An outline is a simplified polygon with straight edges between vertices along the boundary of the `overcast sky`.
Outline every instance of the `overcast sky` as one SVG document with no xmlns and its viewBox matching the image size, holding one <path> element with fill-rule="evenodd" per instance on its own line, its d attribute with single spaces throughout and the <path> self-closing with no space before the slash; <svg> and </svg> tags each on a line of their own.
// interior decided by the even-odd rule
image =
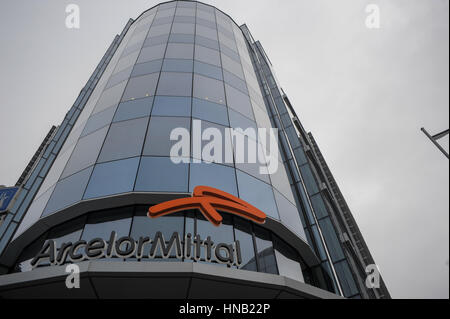
<svg viewBox="0 0 450 319">
<path fill-rule="evenodd" d="M 424 125 L 432 134 L 449 128 L 449 5 L 447 0 L 230 0 L 214 1 L 204 0 L 227 13 L 239 24 L 247 23 L 255 39 L 260 40 L 273 64 L 280 84 L 289 97 L 304 127 L 313 133 L 352 211 L 394 298 L 449 298 L 449 162 L 419 130 Z M 0 184 L 13 185 L 53 124 L 58 126 L 116 34 L 120 33 L 129 18 L 134 18 L 158 2 L 149 0 L 7 0 L 2 0 L 0 15 L 1 44 L 0 59 L 0 115 L 1 149 Z M 81 11 L 81 28 L 77 30 L 65 28 L 65 6 L 70 3 L 79 4 Z M 369 29 L 365 27 L 366 7 L 370 2 L 380 7 L 380 29 Z M 442 141 L 448 152 L 448 137 Z"/>
</svg>

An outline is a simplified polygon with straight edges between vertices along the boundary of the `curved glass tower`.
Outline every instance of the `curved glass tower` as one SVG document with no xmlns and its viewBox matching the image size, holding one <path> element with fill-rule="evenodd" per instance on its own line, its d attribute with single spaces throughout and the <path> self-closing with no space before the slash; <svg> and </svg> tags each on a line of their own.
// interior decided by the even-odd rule
<svg viewBox="0 0 450 319">
<path fill-rule="evenodd" d="M 240 27 L 227 15 L 214 7 L 193 1 L 172 1 L 155 6 L 127 24 L 121 35 L 117 36 L 61 125 L 50 133 L 18 183 L 20 189 L 0 228 L 2 256 L 0 260 L 4 275 L 0 277 L 0 295 L 13 296 L 17 283 L 3 284 L 1 280 L 10 273 L 33 273 L 36 279 L 57 277 L 65 263 L 95 264 L 111 283 L 117 281 L 117 272 L 153 274 L 156 281 L 165 270 L 165 278 L 183 288 L 184 282 L 175 275 L 181 273 L 188 277 L 198 272 L 206 276 L 204 285 L 211 288 L 219 276 L 224 281 L 216 285 L 222 292 L 215 297 L 233 296 L 238 292 L 229 286 L 234 280 L 236 288 L 252 282 L 260 288 L 248 289 L 252 296 L 280 297 L 284 294 L 299 297 L 389 297 L 385 287 L 371 290 L 364 286 L 364 266 L 372 260 L 356 226 L 351 231 L 336 197 L 337 191 L 327 186 L 333 176 L 324 172 L 326 165 L 312 137 L 305 133 L 288 100 L 275 79 L 270 63 L 259 42 L 255 41 L 245 25 Z M 146 216 L 150 206 L 175 199 L 190 197 L 196 186 L 210 186 L 236 196 L 267 214 L 264 225 L 233 214 L 222 213 L 223 221 L 219 227 L 214 226 L 195 208 L 152 219 Z M 117 291 L 94 279 L 86 286 L 93 286 L 94 297 L 116 297 L 132 291 L 140 297 L 189 297 L 202 296 L 194 284 L 181 295 L 169 290 L 157 295 L 140 295 L 131 283 Z M 278 128 L 278 147 L 269 149 L 258 138 L 235 130 Z M 246 141 L 244 148 L 255 144 L 259 161 L 239 160 L 238 145 L 239 136 Z M 211 240 L 212 250 L 223 244 L 231 249 L 211 257 L 206 240 Z M 170 246 L 173 234 L 179 235 L 180 251 L 174 246 L 166 254 L 163 242 Z M 50 296 L 62 293 L 44 282 L 41 291 Z M 183 139 L 188 142 L 174 161 L 174 147 Z M 96 242 L 106 250 L 94 256 Z M 34 295 L 26 286 L 21 290 L 24 296 Z M 163 239 L 158 247 L 152 245 L 160 234 Z M 54 247 L 54 256 L 48 255 L 50 241 Z M 277 161 L 275 170 L 270 172 L 271 161 Z M 345 240 L 360 244 L 347 247 Z M 218 143 L 212 151 L 211 144 L 213 139 Z M 82 296 L 91 297 L 88 288 Z M 292 282 L 277 282 L 288 277 Z M 110 245 L 116 254 L 106 251 Z"/>
</svg>

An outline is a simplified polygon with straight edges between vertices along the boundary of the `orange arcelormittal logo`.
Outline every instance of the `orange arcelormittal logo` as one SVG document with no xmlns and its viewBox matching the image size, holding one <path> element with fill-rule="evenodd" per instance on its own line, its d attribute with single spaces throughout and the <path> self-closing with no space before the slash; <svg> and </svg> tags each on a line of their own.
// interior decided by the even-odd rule
<svg viewBox="0 0 450 319">
<path fill-rule="evenodd" d="M 191 197 L 172 200 L 155 205 L 149 208 L 148 215 L 149 217 L 154 218 L 189 209 L 199 209 L 206 219 L 216 226 L 220 226 L 223 219 L 217 210 L 234 214 L 261 224 L 265 223 L 266 214 L 250 204 L 242 200 L 237 197 L 223 191 L 207 186 L 196 186 Z"/>
</svg>

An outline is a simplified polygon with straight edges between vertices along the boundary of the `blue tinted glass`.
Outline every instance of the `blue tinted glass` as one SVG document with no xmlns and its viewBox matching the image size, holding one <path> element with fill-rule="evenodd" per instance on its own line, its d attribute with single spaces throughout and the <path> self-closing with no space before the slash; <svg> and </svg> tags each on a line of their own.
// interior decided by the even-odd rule
<svg viewBox="0 0 450 319">
<path fill-rule="evenodd" d="M 218 41 L 207 38 L 202 36 L 196 35 L 195 42 L 195 43 L 212 49 L 219 50 L 219 45 Z"/>
<path fill-rule="evenodd" d="M 84 191 L 91 173 L 93 167 L 90 167 L 80 172 L 75 174 L 63 180 L 58 182 L 48 203 L 43 215 L 44 216 L 68 206 L 77 202 L 81 200 Z"/>
<path fill-rule="evenodd" d="M 199 119 L 206 120 L 211 122 L 220 124 L 226 126 L 229 124 L 228 117 L 227 109 L 225 106 L 204 100 L 193 98 L 192 116 Z"/>
<path fill-rule="evenodd" d="M 319 224 L 321 228 L 322 232 L 324 238 L 330 254 L 332 261 L 334 262 L 345 258 L 338 238 L 335 230 L 330 219 L 331 218 L 326 218 L 319 221 Z"/>
<path fill-rule="evenodd" d="M 180 96 L 191 96 L 192 90 L 192 74 L 188 73 L 181 73 L 161 72 L 160 79 L 158 85 L 157 91 L 157 95 Z"/>
<path fill-rule="evenodd" d="M 149 97 L 151 98 L 146 98 L 129 101 L 120 103 L 114 118 L 113 122 L 128 120 L 136 118 L 145 117 L 150 115 L 151 110 L 153 101 L 153 97 Z"/>
<path fill-rule="evenodd" d="M 194 63 L 194 72 L 203 75 L 214 78 L 215 79 L 221 80 L 223 79 L 222 74 L 222 68 L 218 67 L 208 64 L 196 61 Z"/>
<path fill-rule="evenodd" d="M 157 96 L 156 95 L 152 113 L 152 116 L 158 115 L 159 116 L 184 116 L 189 117 L 191 114 L 191 98 L 185 97 L 175 97 L 161 96 Z"/>
<path fill-rule="evenodd" d="M 256 261 L 253 240 L 252 231 L 250 222 L 247 221 L 240 218 L 233 218 L 235 227 L 234 226 L 235 236 L 236 240 L 239 241 L 241 250 L 242 258 L 242 263 L 239 268 L 253 271 L 257 271 Z"/>
<path fill-rule="evenodd" d="M 101 238 L 108 241 L 112 231 L 115 231 L 118 238 L 129 235 L 131 226 L 133 208 L 118 208 L 120 209 L 115 209 L 97 212 L 89 215 L 89 216 L 81 237 L 82 240 L 89 241 L 95 238 Z"/>
<path fill-rule="evenodd" d="M 162 60 L 154 60 L 156 61 L 152 61 L 144 63 L 136 64 L 131 74 L 131 77 L 134 77 L 152 73 L 159 72 L 160 72 L 162 63 Z"/>
<path fill-rule="evenodd" d="M 110 123 L 113 117 L 117 107 L 117 105 L 108 108 L 91 116 L 88 121 L 87 121 L 84 129 L 81 135 L 81 136 L 85 136 Z"/>
<path fill-rule="evenodd" d="M 193 62 L 192 60 L 180 59 L 165 59 L 163 64 L 162 71 L 173 72 L 192 72 L 193 68 Z"/>
<path fill-rule="evenodd" d="M 195 186 L 208 186 L 216 188 L 237 196 L 237 188 L 236 183 L 235 172 L 234 168 L 229 167 L 217 164 L 201 163 L 194 163 L 190 165 L 190 177 L 189 190 L 192 192 Z"/>
<path fill-rule="evenodd" d="M 257 127 L 255 122 L 236 112 L 230 109 L 229 111 L 230 127 L 235 128 L 240 128 L 244 130 L 250 128 L 254 130 L 256 137 L 257 131 Z"/>
<path fill-rule="evenodd" d="M 270 234 L 267 230 L 257 226 L 254 227 L 255 236 L 255 240 L 258 259 L 258 271 L 266 273 L 278 274 L 277 266 Z"/>
<path fill-rule="evenodd" d="M 268 215 L 276 219 L 280 219 L 279 218 L 273 192 L 272 187 L 265 183 L 245 173 L 241 172 L 237 169 L 237 177 L 239 188 L 239 197 L 244 200 L 263 211 Z"/>
<path fill-rule="evenodd" d="M 142 157 L 135 188 L 136 191 L 176 192 L 188 192 L 188 172 L 189 164 L 182 163 L 176 164 L 168 157 Z"/>
<path fill-rule="evenodd" d="M 139 157 L 129 159 L 111 162 L 96 165 L 95 167 L 84 196 L 85 199 L 98 197 L 132 191 L 133 188 L 139 162 Z"/>
<path fill-rule="evenodd" d="M 315 194 L 319 192 L 317 184 L 314 178 L 311 170 L 309 166 L 307 164 L 300 167 L 300 170 L 306 186 L 307 190 L 310 195 Z"/>
<path fill-rule="evenodd" d="M 315 212 L 318 219 L 328 216 L 328 213 L 323 200 L 320 194 L 315 194 L 317 195 L 311 196 L 311 202 Z"/>
<path fill-rule="evenodd" d="M 345 298 L 359 293 L 358 288 L 357 288 L 351 272 L 349 267 L 347 261 L 343 261 L 335 264 L 335 269 L 342 287 L 344 294 Z"/>
</svg>

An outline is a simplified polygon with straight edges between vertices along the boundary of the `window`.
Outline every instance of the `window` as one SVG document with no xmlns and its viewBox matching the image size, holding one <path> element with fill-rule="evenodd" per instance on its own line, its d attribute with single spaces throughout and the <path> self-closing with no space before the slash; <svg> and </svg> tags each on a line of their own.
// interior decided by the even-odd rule
<svg viewBox="0 0 450 319">
<path fill-rule="evenodd" d="M 122 101 L 132 100 L 140 98 L 147 97 L 154 95 L 158 79 L 158 73 L 150 74 L 138 77 L 132 78 L 129 81 L 126 89 L 122 98 Z"/>
<path fill-rule="evenodd" d="M 194 35 L 195 31 L 195 24 L 193 23 L 184 23 L 174 22 L 172 28 L 171 33 L 176 34 L 187 34 Z"/>
<path fill-rule="evenodd" d="M 252 108 L 249 96 L 241 92 L 226 84 L 225 83 L 227 102 L 228 106 L 234 110 L 242 114 L 253 121 L 254 119 Z"/>
<path fill-rule="evenodd" d="M 98 238 L 102 238 L 108 242 L 112 231 L 116 232 L 117 239 L 125 236 L 129 236 L 131 225 L 133 209 L 131 208 L 121 208 L 93 213 L 88 216 L 87 222 L 83 231 L 81 239 L 88 242 L 93 239 Z"/>
<path fill-rule="evenodd" d="M 279 218 L 273 192 L 272 187 L 265 183 L 247 174 L 237 170 L 237 176 L 239 191 L 239 197 L 254 206 L 258 208 L 264 212 L 268 215 L 276 219 L 280 219 Z"/>
<path fill-rule="evenodd" d="M 200 99 L 207 100 L 212 102 L 221 104 L 225 104 L 225 97 L 223 83 L 222 81 L 218 81 L 213 79 L 204 77 L 196 74 L 194 74 L 194 96 Z"/>
<path fill-rule="evenodd" d="M 113 122 L 116 122 L 149 116 L 152 108 L 153 97 L 149 97 L 120 103 L 114 118 Z"/>
<path fill-rule="evenodd" d="M 169 34 L 171 26 L 171 23 L 167 23 L 165 24 L 152 26 L 147 36 L 147 38 L 150 38 L 164 35 Z"/>
<path fill-rule="evenodd" d="M 271 239 L 270 232 L 258 226 L 254 226 L 255 238 L 257 255 L 258 267 L 258 271 L 261 272 L 274 274 L 278 274 L 278 272 L 275 257 Z"/>
<path fill-rule="evenodd" d="M 195 59 L 202 62 L 209 64 L 215 65 L 220 67 L 221 66 L 220 55 L 218 51 L 198 45 L 196 45 L 195 48 Z"/>
<path fill-rule="evenodd" d="M 161 45 L 156 45 L 143 48 L 140 53 L 137 63 L 141 63 L 150 61 L 155 60 L 161 59 L 164 57 L 164 53 L 166 48 L 166 44 L 159 44 Z"/>
<path fill-rule="evenodd" d="M 222 68 L 218 67 L 208 64 L 196 61 L 194 61 L 194 72 L 198 74 L 199 74 L 219 80 L 223 80 L 222 72 Z"/>
<path fill-rule="evenodd" d="M 91 167 L 72 175 L 63 180 L 62 180 L 57 183 L 52 195 L 49 200 L 43 214 L 44 217 L 49 214 L 64 208 L 81 200 L 84 191 L 91 173 L 93 167 Z"/>
<path fill-rule="evenodd" d="M 279 192 L 275 190 L 274 192 L 277 205 L 280 216 L 281 221 L 289 228 L 293 231 L 300 237 L 306 240 L 306 236 L 304 232 L 304 226 L 301 221 L 300 217 L 299 212 L 296 206 L 290 202 L 283 196 Z"/>
<path fill-rule="evenodd" d="M 116 110 L 117 107 L 118 106 L 114 105 L 106 109 L 91 116 L 86 123 L 86 124 L 81 135 L 81 136 L 85 136 L 103 127 L 108 124 L 110 124 Z"/>
<path fill-rule="evenodd" d="M 193 98 L 192 117 L 208 121 L 226 126 L 229 125 L 227 108 L 223 105 L 214 103 L 204 100 Z"/>
<path fill-rule="evenodd" d="M 121 193 L 132 191 L 133 188 L 139 162 L 139 157 L 134 158 L 105 163 L 96 165 L 93 172 L 84 196 L 84 199 L 106 196 Z"/>
<path fill-rule="evenodd" d="M 160 96 L 156 96 L 152 113 L 152 116 L 180 116 L 189 117 L 191 114 L 191 98 L 185 97 L 176 97 Z"/>
<path fill-rule="evenodd" d="M 335 269 L 342 287 L 343 292 L 345 297 L 349 297 L 359 293 L 358 289 L 353 278 L 351 271 L 346 260 L 343 261 L 335 264 Z"/>
<path fill-rule="evenodd" d="M 242 79 L 244 79 L 244 75 L 242 69 L 241 64 L 235 61 L 222 53 L 221 55 L 223 68 Z"/>
<path fill-rule="evenodd" d="M 317 217 L 317 219 L 320 219 L 324 217 L 328 216 L 328 213 L 323 200 L 320 194 L 315 194 L 317 195 L 311 196 L 311 202 Z"/>
<path fill-rule="evenodd" d="M 117 73 L 133 65 L 135 62 L 138 56 L 140 51 L 136 51 L 126 56 L 121 58 L 117 63 L 116 67 L 113 73 Z"/>
<path fill-rule="evenodd" d="M 178 128 L 185 128 L 190 132 L 190 118 L 178 117 L 161 117 L 151 116 L 150 122 L 147 135 L 143 155 L 166 156 L 170 156 L 170 151 L 173 145 L 179 141 L 171 141 L 170 136 L 173 129 Z"/>
<path fill-rule="evenodd" d="M 195 24 L 196 19 L 195 18 L 194 16 L 175 16 L 174 21 L 174 23 L 186 23 Z M 172 26 L 172 30 L 173 32 L 173 28 Z"/>
<path fill-rule="evenodd" d="M 104 127 L 104 128 L 82 138 L 78 142 L 61 176 L 62 179 L 68 176 L 85 168 L 94 164 L 100 151 L 102 145 L 108 130 L 108 127 Z"/>
<path fill-rule="evenodd" d="M 159 60 L 155 60 L 143 63 L 137 64 L 135 65 L 131 74 L 131 77 L 135 77 L 144 75 L 152 73 L 156 73 L 161 71 L 162 60 L 161 59 Z"/>
<path fill-rule="evenodd" d="M 188 43 L 193 44 L 194 42 L 194 35 L 186 34 L 171 34 L 169 40 L 169 42 L 174 43 Z"/>
<path fill-rule="evenodd" d="M 175 192 L 188 192 L 188 173 L 189 165 L 182 163 L 176 164 L 172 162 L 171 158 L 167 157 L 142 157 L 139 170 L 135 188 L 135 191 Z"/>
<path fill-rule="evenodd" d="M 102 162 L 137 156 L 141 155 L 142 146 L 144 142 L 144 138 L 146 131 L 149 117 L 113 123 L 111 126 L 101 151 L 98 162 Z"/>
<path fill-rule="evenodd" d="M 161 74 L 157 91 L 157 95 L 191 96 L 192 88 L 192 74 L 184 73 L 172 73 L 162 72 Z"/>
<path fill-rule="evenodd" d="M 234 168 L 228 167 L 223 165 L 210 163 L 194 163 L 190 165 L 190 177 L 189 190 L 191 193 L 196 186 L 208 186 L 220 189 L 233 195 L 237 196 L 237 190 L 235 172 Z"/>
<path fill-rule="evenodd" d="M 129 78 L 132 71 L 132 67 L 129 67 L 124 70 L 117 73 L 111 76 L 106 86 L 106 90 L 107 89 L 116 85 L 128 79 Z"/>
<path fill-rule="evenodd" d="M 147 47 L 162 44 L 164 44 L 168 42 L 169 36 L 168 34 L 164 34 L 164 35 L 148 37 L 145 41 L 143 45 L 144 48 Z"/>
<path fill-rule="evenodd" d="M 307 190 L 310 195 L 318 193 L 319 191 L 317 184 L 314 178 L 311 170 L 309 166 L 307 164 L 300 167 L 300 170 L 306 186 Z"/>
<path fill-rule="evenodd" d="M 125 81 L 121 83 L 104 91 L 98 101 L 92 114 L 95 114 L 104 110 L 109 107 L 113 105 L 117 105 L 120 101 L 122 94 L 127 83 Z"/>
<path fill-rule="evenodd" d="M 195 37 L 195 43 L 202 46 L 212 49 L 217 50 L 219 50 L 219 44 L 217 40 L 214 40 L 201 36 L 197 33 Z M 200 26 L 197 26 L 197 30 L 198 28 Z"/>
<path fill-rule="evenodd" d="M 224 78 L 225 83 L 226 83 L 244 93 L 248 94 L 248 92 L 246 82 L 241 79 L 233 74 L 225 70 L 223 70 Z"/>
<path fill-rule="evenodd" d="M 192 44 L 180 43 L 169 43 L 167 46 L 167 50 L 165 56 L 166 60 L 167 58 L 182 59 L 193 59 L 194 50 L 194 46 Z"/>
<path fill-rule="evenodd" d="M 250 222 L 240 218 L 233 217 L 235 227 L 234 228 L 236 240 L 239 241 L 240 245 L 242 259 L 242 263 L 240 267 L 241 269 L 253 271 L 257 271 L 256 261 L 255 254 L 255 250 L 253 242 L 252 230 Z"/>
<path fill-rule="evenodd" d="M 204 37 L 208 39 L 217 41 L 218 40 L 217 35 L 217 30 L 197 24 L 196 31 L 196 36 L 200 36 Z"/>
<path fill-rule="evenodd" d="M 169 72 L 185 72 L 192 73 L 193 67 L 193 62 L 192 60 L 178 59 L 165 59 L 163 64 L 162 71 Z"/>
<path fill-rule="evenodd" d="M 301 282 L 304 282 L 300 261 L 300 257 L 296 251 L 291 247 L 289 246 L 276 236 L 273 236 L 274 240 L 273 241 L 279 274 L 283 276 L 288 277 Z"/>
<path fill-rule="evenodd" d="M 337 236 L 331 221 L 330 218 L 326 218 L 319 221 L 319 224 L 321 228 L 322 232 L 324 238 L 330 254 L 331 258 L 333 262 L 338 261 L 345 258 L 341 247 L 340 242 Z"/>
</svg>

